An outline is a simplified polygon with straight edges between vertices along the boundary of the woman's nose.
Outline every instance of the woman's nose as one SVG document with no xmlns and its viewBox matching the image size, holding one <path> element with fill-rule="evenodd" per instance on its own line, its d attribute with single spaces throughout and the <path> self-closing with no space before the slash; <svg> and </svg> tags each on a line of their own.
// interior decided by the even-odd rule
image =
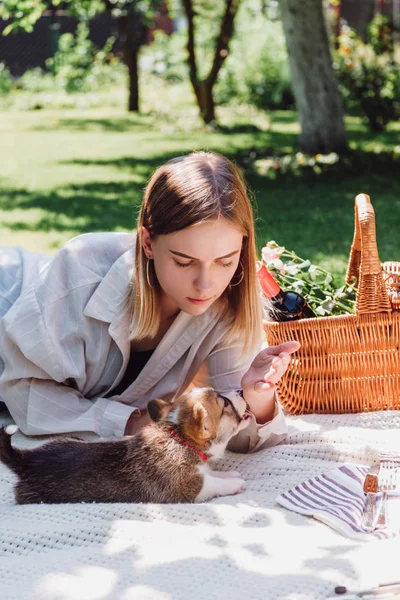
<svg viewBox="0 0 400 600">
<path fill-rule="evenodd" d="M 211 273 L 209 269 L 201 269 L 198 273 L 194 283 L 195 288 L 199 290 L 204 291 L 211 289 L 212 286 Z"/>
</svg>

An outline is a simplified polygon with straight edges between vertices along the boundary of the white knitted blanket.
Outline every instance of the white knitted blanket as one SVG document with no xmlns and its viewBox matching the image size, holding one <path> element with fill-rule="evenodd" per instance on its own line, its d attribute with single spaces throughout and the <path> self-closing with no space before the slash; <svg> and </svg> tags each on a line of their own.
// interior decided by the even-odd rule
<svg viewBox="0 0 400 600">
<path fill-rule="evenodd" d="M 400 579 L 399 570 L 400 543 L 398 538 L 367 543 L 349 540 L 318 521 L 282 508 L 275 501 L 278 494 L 296 484 L 345 462 L 368 464 L 377 450 L 400 450 L 400 411 L 353 415 L 288 417 L 290 436 L 287 443 L 249 455 L 226 454 L 219 467 L 239 470 L 246 481 L 246 491 L 236 496 L 216 499 L 208 503 L 193 505 L 101 504 L 15 506 L 13 499 L 14 475 L 0 465 L 0 596 L 1 600 L 221 600 L 290 600 L 323 599 L 334 595 L 335 586 L 344 585 L 353 590 Z M 28 447 L 41 443 L 17 433 L 12 440 L 19 446 Z M 0 416 L 1 423 L 12 422 L 4 411 Z"/>
</svg>

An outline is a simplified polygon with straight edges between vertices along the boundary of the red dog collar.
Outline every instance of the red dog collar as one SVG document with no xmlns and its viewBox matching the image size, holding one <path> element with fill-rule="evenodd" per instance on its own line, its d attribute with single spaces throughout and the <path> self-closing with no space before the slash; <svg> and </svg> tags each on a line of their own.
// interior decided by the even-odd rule
<svg viewBox="0 0 400 600">
<path fill-rule="evenodd" d="M 187 441 L 180 437 L 175 431 L 171 430 L 169 432 L 170 436 L 183 446 L 185 446 L 191 450 L 199 456 L 203 461 L 207 461 L 209 457 L 207 456 Z"/>
</svg>

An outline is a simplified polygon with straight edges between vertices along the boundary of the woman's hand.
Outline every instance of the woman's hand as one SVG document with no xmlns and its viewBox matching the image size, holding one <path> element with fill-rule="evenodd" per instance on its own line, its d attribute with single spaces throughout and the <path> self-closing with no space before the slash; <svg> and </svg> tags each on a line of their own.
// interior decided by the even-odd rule
<svg viewBox="0 0 400 600">
<path fill-rule="evenodd" d="M 289 341 L 276 346 L 271 346 L 264 349 L 256 355 L 248 370 L 242 378 L 241 383 L 244 397 L 254 415 L 258 423 L 264 423 L 268 421 L 273 417 L 275 402 L 275 393 L 276 385 L 286 371 L 290 361 L 290 354 L 296 352 L 300 347 L 300 343 L 296 341 Z"/>
</svg>

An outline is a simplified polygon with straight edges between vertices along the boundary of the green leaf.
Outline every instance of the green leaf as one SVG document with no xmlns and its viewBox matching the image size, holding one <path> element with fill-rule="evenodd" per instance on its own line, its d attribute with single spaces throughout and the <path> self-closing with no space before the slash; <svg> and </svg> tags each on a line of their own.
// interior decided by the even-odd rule
<svg viewBox="0 0 400 600">
<path fill-rule="evenodd" d="M 344 285 L 336 289 L 332 274 L 316 265 L 312 265 L 310 260 L 298 257 L 295 252 L 285 249 L 280 258 L 284 267 L 283 273 L 272 267 L 271 268 L 280 286 L 285 290 L 291 290 L 302 295 L 313 310 L 317 316 L 321 316 L 347 314 L 354 314 L 355 310 L 355 291 L 352 286 Z M 271 242 L 266 245 L 271 246 Z M 275 241 L 273 244 L 278 245 Z"/>
<path fill-rule="evenodd" d="M 8 35 L 12 32 L 15 27 L 15 24 L 11 23 L 3 30 L 3 34 L 4 36 Z"/>
</svg>

